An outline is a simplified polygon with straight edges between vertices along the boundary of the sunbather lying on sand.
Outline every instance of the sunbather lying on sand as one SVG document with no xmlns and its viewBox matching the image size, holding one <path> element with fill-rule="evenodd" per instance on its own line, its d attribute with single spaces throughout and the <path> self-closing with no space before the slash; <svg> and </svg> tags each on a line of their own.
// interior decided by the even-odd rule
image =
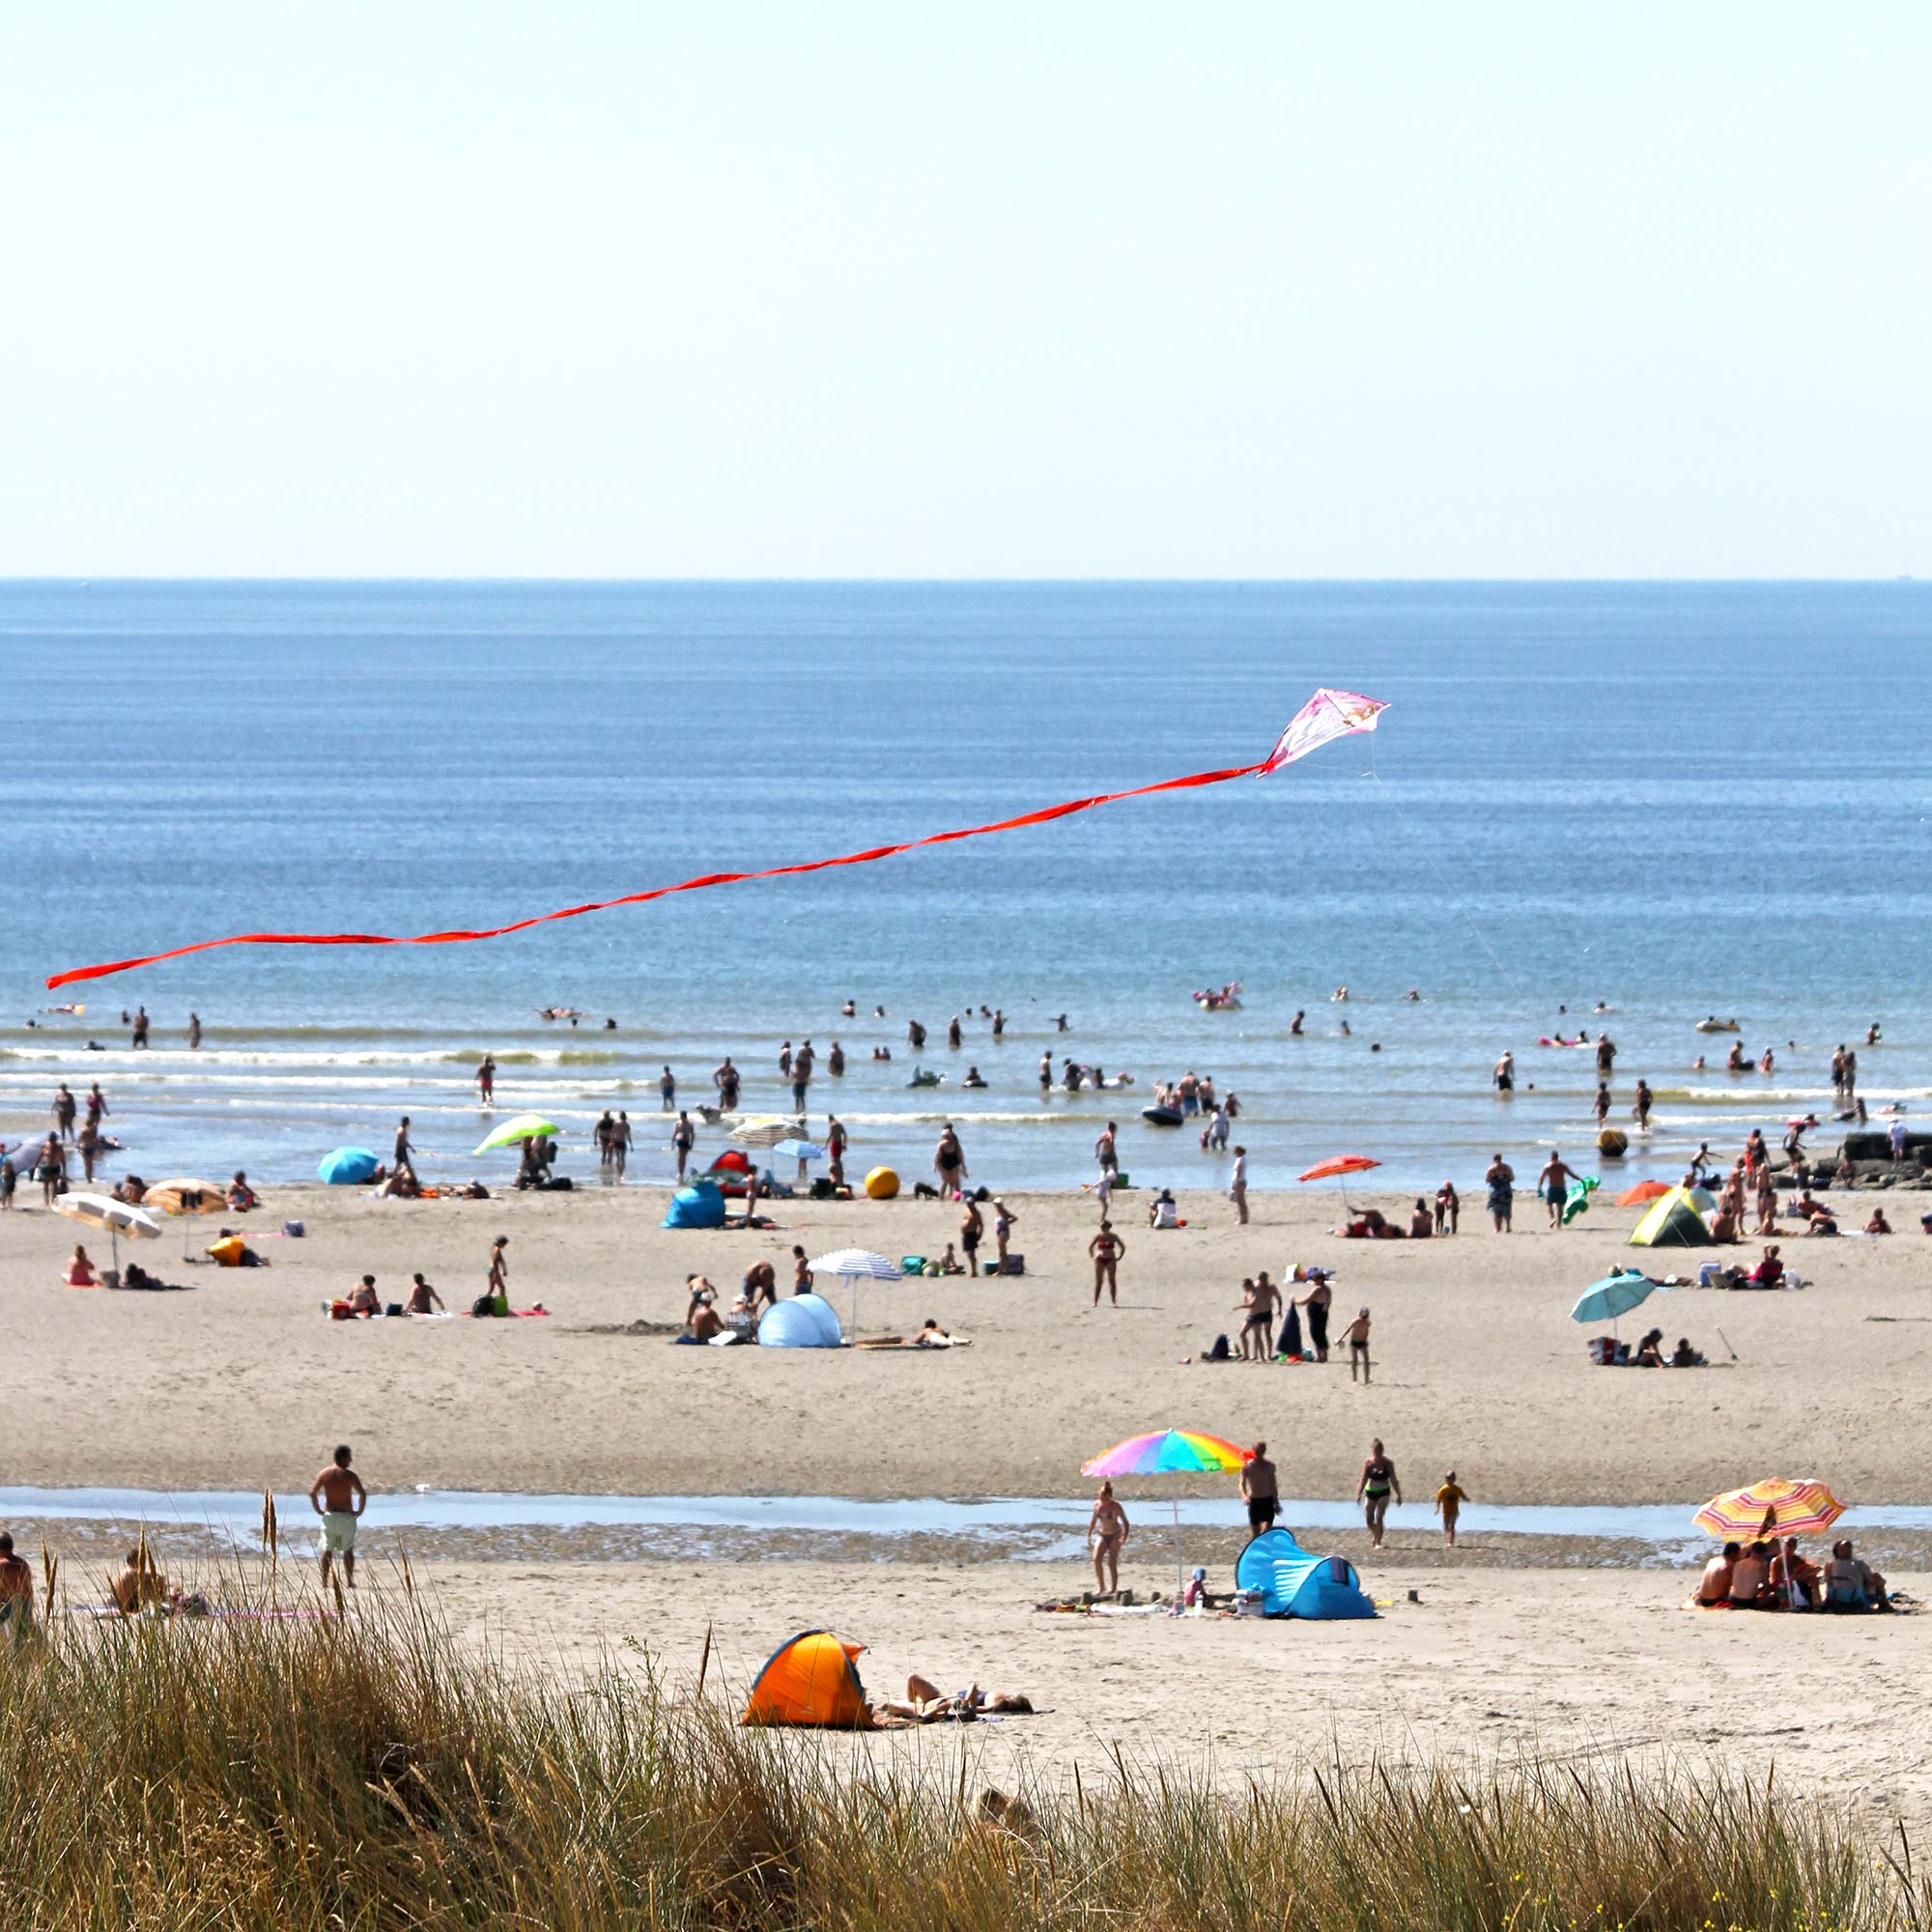
<svg viewBox="0 0 1932 1932">
<path fill-rule="evenodd" d="M 888 1728 L 943 1721 L 973 1721 L 983 1715 L 1033 1714 L 1034 1706 L 1025 1694 L 1003 1691 L 983 1691 L 976 1684 L 951 1696 L 943 1695 L 930 1681 L 916 1673 L 908 1677 L 904 1700 L 883 1700 L 871 1706 L 874 1726 Z"/>
</svg>

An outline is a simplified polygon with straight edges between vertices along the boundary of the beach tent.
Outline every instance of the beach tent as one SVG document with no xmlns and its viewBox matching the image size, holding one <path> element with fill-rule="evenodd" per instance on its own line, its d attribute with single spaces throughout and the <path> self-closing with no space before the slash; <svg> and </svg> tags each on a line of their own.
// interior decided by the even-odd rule
<svg viewBox="0 0 1932 1932">
<path fill-rule="evenodd" d="M 830 1303 L 812 1293 L 778 1301 L 766 1310 L 759 1321 L 757 1339 L 759 1346 L 769 1348 L 838 1348 L 844 1340 L 838 1320 Z"/>
<path fill-rule="evenodd" d="M 1356 1571 L 1341 1556 L 1309 1556 L 1286 1528 L 1271 1528 L 1250 1542 L 1236 1563 L 1236 1587 L 1261 1591 L 1266 1615 L 1317 1620 L 1373 1618 L 1377 1613 L 1372 1600 L 1362 1591 Z"/>
<path fill-rule="evenodd" d="M 726 1213 L 724 1198 L 717 1186 L 700 1181 L 676 1190 L 661 1226 L 668 1229 L 714 1229 L 724 1225 Z"/>
<path fill-rule="evenodd" d="M 1678 1245 L 1687 1247 L 1712 1245 L 1711 1236 L 1689 1192 L 1678 1186 L 1658 1199 L 1640 1220 L 1629 1237 L 1628 1244 L 1651 1247 Z"/>
<path fill-rule="evenodd" d="M 765 1663 L 753 1685 L 740 1723 L 856 1728 L 868 1722 L 868 1705 L 854 1661 L 867 1647 L 842 1641 L 827 1630 L 801 1632 L 781 1645 Z"/>
</svg>

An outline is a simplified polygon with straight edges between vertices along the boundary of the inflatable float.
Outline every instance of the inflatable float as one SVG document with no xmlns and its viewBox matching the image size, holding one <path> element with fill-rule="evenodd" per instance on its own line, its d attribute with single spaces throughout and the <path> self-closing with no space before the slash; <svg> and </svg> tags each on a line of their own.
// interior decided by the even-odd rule
<svg viewBox="0 0 1932 1932">
<path fill-rule="evenodd" d="M 1587 1046 L 1591 1043 L 1586 1035 L 1580 1035 L 1575 1039 L 1566 1039 L 1560 1037 L 1538 1037 L 1537 1045 L 1544 1047 L 1578 1048 Z"/>
<path fill-rule="evenodd" d="M 1243 989 L 1241 981 L 1234 981 L 1217 990 L 1208 989 L 1195 991 L 1191 996 L 1195 1004 L 1204 1010 L 1237 1009 L 1241 1005 L 1240 994 Z"/>
<path fill-rule="evenodd" d="M 1151 1125 L 1177 1127 L 1181 1125 L 1184 1118 L 1180 1110 L 1169 1107 L 1151 1105 L 1141 1109 L 1141 1117 Z"/>
<path fill-rule="evenodd" d="M 1694 1030 L 1702 1034 L 1727 1034 L 1741 1032 L 1740 1022 L 1735 1018 L 1720 1020 L 1714 1015 L 1696 1024 Z"/>
</svg>

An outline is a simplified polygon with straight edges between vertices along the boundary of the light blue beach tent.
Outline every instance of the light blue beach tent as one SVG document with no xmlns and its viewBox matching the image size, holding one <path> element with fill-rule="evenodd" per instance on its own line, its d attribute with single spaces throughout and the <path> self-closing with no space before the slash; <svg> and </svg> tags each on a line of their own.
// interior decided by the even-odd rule
<svg viewBox="0 0 1932 1932">
<path fill-rule="evenodd" d="M 781 1300 L 765 1310 L 758 1325 L 757 1342 L 761 1348 L 837 1348 L 842 1345 L 842 1333 L 838 1317 L 830 1302 L 811 1293 Z"/>
<path fill-rule="evenodd" d="M 1312 1556 L 1303 1550 L 1288 1529 L 1274 1527 L 1252 1540 L 1236 1561 L 1236 1587 L 1261 1591 L 1266 1615 L 1318 1620 L 1376 1617 L 1375 1605 L 1362 1590 L 1356 1571 L 1344 1558 Z"/>
<path fill-rule="evenodd" d="M 701 1181 L 676 1190 L 661 1225 L 668 1229 L 715 1229 L 725 1225 L 725 1201 L 720 1189 L 711 1183 Z"/>
</svg>

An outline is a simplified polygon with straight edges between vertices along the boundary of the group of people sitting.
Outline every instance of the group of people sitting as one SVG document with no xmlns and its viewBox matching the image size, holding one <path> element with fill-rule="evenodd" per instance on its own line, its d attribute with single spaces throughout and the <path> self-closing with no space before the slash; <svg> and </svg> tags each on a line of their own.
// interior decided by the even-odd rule
<svg viewBox="0 0 1932 1932">
<path fill-rule="evenodd" d="M 366 1273 L 349 1295 L 327 1304 L 327 1311 L 332 1320 L 371 1319 L 382 1315 L 410 1316 L 428 1316 L 444 1310 L 445 1305 L 439 1293 L 420 1271 L 413 1274 L 411 1293 L 403 1303 L 386 1307 L 378 1292 L 376 1275 Z"/>
<path fill-rule="evenodd" d="M 1597 1337 L 1590 1345 L 1591 1358 L 1601 1365 L 1653 1368 L 1692 1368 L 1708 1365 L 1706 1356 L 1692 1347 L 1687 1338 L 1680 1337 L 1667 1357 L 1663 1351 L 1663 1330 L 1654 1327 L 1635 1345 L 1621 1342 L 1609 1337 Z"/>
<path fill-rule="evenodd" d="M 1801 1555 L 1796 1537 L 1755 1541 L 1747 1546 L 1731 1541 L 1705 1565 L 1693 1602 L 1702 1608 L 1862 1611 L 1891 1609 L 1885 1577 L 1854 1555 L 1850 1540 L 1834 1542 L 1831 1559 L 1821 1568 Z"/>
<path fill-rule="evenodd" d="M 1329 1231 L 1338 1237 L 1354 1239 L 1427 1238 L 1456 1233 L 1460 1215 L 1460 1198 L 1452 1183 L 1445 1181 L 1432 1203 L 1425 1197 L 1417 1197 L 1406 1228 L 1388 1220 L 1379 1210 L 1372 1208 L 1357 1210 L 1346 1226 Z"/>
</svg>

